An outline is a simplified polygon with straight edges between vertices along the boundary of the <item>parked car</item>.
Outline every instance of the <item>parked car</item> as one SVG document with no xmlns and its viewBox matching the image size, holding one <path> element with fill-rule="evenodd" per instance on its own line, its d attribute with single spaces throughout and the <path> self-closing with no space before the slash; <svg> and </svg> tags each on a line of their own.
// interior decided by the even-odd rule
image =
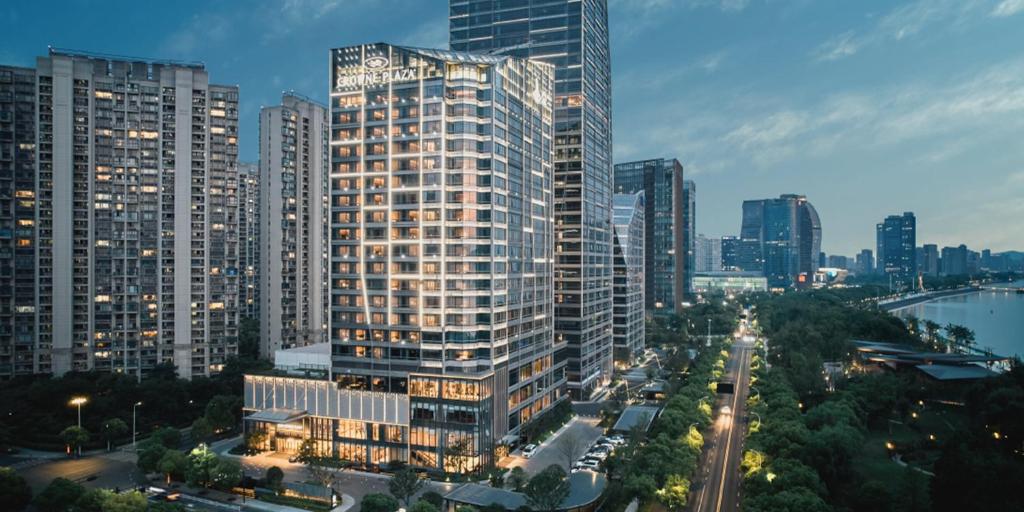
<svg viewBox="0 0 1024 512">
<path fill-rule="evenodd" d="M 573 470 L 590 470 L 597 471 L 600 466 L 600 461 L 592 458 L 585 458 L 573 464 Z"/>
<path fill-rule="evenodd" d="M 529 444 L 523 448 L 522 453 L 523 456 L 528 459 L 532 457 L 536 453 L 537 449 L 537 445 L 533 444 Z"/>
<path fill-rule="evenodd" d="M 626 441 L 623 436 L 616 434 L 617 435 L 608 436 L 607 439 L 611 444 L 618 446 L 625 445 Z"/>
<path fill-rule="evenodd" d="M 610 452 L 603 450 L 590 450 L 585 456 L 588 457 L 595 458 L 599 460 L 605 460 L 609 456 Z"/>
</svg>

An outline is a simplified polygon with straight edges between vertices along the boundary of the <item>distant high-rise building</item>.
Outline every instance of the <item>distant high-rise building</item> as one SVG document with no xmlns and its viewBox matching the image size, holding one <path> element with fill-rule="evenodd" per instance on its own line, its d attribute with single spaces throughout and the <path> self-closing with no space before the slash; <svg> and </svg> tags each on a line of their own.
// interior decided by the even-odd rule
<svg viewBox="0 0 1024 512">
<path fill-rule="evenodd" d="M 685 234 L 686 226 L 683 168 L 677 159 L 653 159 L 616 164 L 614 180 L 616 193 L 630 194 L 643 191 L 645 198 L 645 271 L 650 277 L 646 280 L 645 301 L 647 309 L 655 313 L 679 311 L 684 300 L 686 255 Z"/>
<path fill-rule="evenodd" d="M 872 251 L 869 249 L 862 249 L 856 257 L 856 271 L 858 274 L 865 275 L 873 274 L 875 272 L 874 257 Z"/>
<path fill-rule="evenodd" d="M 912 285 L 917 270 L 916 257 L 916 220 L 912 212 L 906 212 L 902 215 L 894 215 L 886 217 L 884 221 L 876 226 L 876 232 L 878 252 L 878 264 L 879 272 L 892 275 L 894 279 L 906 285 Z"/>
<path fill-rule="evenodd" d="M 848 269 L 849 265 L 848 257 L 841 255 L 829 255 L 827 259 L 827 267 L 832 268 L 844 269 Z"/>
<path fill-rule="evenodd" d="M 554 93 L 555 125 L 554 155 L 555 221 L 557 240 L 555 307 L 558 367 L 564 365 L 569 391 L 577 398 L 586 398 L 596 389 L 610 382 L 612 369 L 612 183 L 611 64 L 608 30 L 607 0 L 555 0 L 489 1 L 451 0 L 449 4 L 450 45 L 452 50 L 486 54 L 501 54 L 542 61 L 554 66 L 556 84 Z"/>
<path fill-rule="evenodd" d="M 695 271 L 699 273 L 714 272 L 718 272 L 722 270 L 722 240 L 718 238 L 705 237 L 704 235 L 697 235 L 695 246 Z"/>
<path fill-rule="evenodd" d="M 625 367 L 631 366 L 643 352 L 645 341 L 644 296 L 645 278 L 644 273 L 645 229 L 645 195 L 643 190 L 630 194 L 615 194 L 613 211 L 615 236 L 614 255 L 613 335 L 615 360 L 616 364 Z"/>
<path fill-rule="evenodd" d="M 769 285 L 774 287 L 809 286 L 818 267 L 822 232 L 819 215 L 803 195 L 785 194 L 776 199 L 750 200 L 743 202 L 743 221 L 741 227 L 741 238 L 759 240 L 764 274 L 768 279 Z"/>
<path fill-rule="evenodd" d="M 695 245 L 696 235 L 696 204 L 697 188 L 694 181 L 690 180 L 684 180 L 683 187 L 683 223 L 684 229 L 682 235 L 682 241 L 686 251 L 683 270 L 683 281 L 684 293 L 688 294 L 693 292 L 693 276 L 696 263 L 696 249 Z"/>
<path fill-rule="evenodd" d="M 827 256 L 825 252 L 819 252 L 818 257 L 818 261 L 817 266 L 820 267 L 827 267 L 828 265 L 828 254 Z"/>
<path fill-rule="evenodd" d="M 968 250 L 966 246 L 962 244 L 957 247 L 943 247 L 941 253 L 941 275 L 948 276 L 968 275 Z"/>
<path fill-rule="evenodd" d="M 10 169 L 7 202 L 0 202 L 15 226 L 3 240 L 13 238 L 14 273 L 6 281 L 13 289 L 0 300 L 0 375 L 83 371 L 118 372 L 139 376 L 159 364 L 173 363 L 181 377 L 215 374 L 237 350 L 238 302 L 237 87 L 212 85 L 203 65 L 129 60 L 100 55 L 51 50 L 48 56 L 38 58 L 35 68 L 0 68 L 0 91 L 9 92 L 12 102 L 0 112 L 0 158 L 0 168 Z"/>
<path fill-rule="evenodd" d="M 934 276 L 938 276 L 940 268 L 940 258 L 938 248 L 936 244 L 924 244 L 921 248 L 921 253 L 922 259 L 918 263 L 919 270 L 923 275 Z"/>
<path fill-rule="evenodd" d="M 244 318 L 258 318 L 260 304 L 259 299 L 260 213 L 259 165 L 251 163 L 239 163 L 238 191 L 239 255 L 239 300 L 240 315 Z"/>
<path fill-rule="evenodd" d="M 979 273 L 981 266 L 981 255 L 978 251 L 967 250 L 967 272 L 970 276 Z"/>
<path fill-rule="evenodd" d="M 328 127 L 326 106 L 292 93 L 284 93 L 281 105 L 263 108 L 260 113 L 260 182 L 261 188 L 260 275 L 259 310 L 261 355 L 269 358 L 278 349 L 302 346 L 326 341 L 328 297 L 327 240 L 328 208 L 326 203 Z"/>
</svg>

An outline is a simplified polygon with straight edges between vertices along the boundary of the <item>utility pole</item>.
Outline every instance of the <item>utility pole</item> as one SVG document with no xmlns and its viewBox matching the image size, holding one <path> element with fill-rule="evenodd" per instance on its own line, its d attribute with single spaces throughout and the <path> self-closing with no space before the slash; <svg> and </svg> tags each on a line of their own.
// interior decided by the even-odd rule
<svg viewBox="0 0 1024 512">
<path fill-rule="evenodd" d="M 132 441 L 133 439 L 132 445 L 133 451 L 137 451 L 136 434 L 137 434 L 136 423 L 136 410 L 138 406 L 142 405 L 141 401 L 134 403 L 133 406 L 133 414 L 132 419 L 133 417 L 132 430 Z"/>
</svg>

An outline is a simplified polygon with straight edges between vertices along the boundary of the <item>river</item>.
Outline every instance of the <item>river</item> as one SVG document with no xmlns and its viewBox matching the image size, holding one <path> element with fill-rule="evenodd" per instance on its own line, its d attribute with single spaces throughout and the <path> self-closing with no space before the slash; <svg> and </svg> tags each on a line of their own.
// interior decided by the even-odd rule
<svg viewBox="0 0 1024 512">
<path fill-rule="evenodd" d="M 892 311 L 901 318 L 911 314 L 921 320 L 931 320 L 943 326 L 951 323 L 962 325 L 974 331 L 976 347 L 987 348 L 997 355 L 1006 356 L 1018 355 L 1024 357 L 1024 295 L 1009 291 L 982 290 L 978 292 L 942 298 Z M 1024 286 L 1024 281 L 1017 281 L 1006 286 L 1019 288 Z"/>
</svg>

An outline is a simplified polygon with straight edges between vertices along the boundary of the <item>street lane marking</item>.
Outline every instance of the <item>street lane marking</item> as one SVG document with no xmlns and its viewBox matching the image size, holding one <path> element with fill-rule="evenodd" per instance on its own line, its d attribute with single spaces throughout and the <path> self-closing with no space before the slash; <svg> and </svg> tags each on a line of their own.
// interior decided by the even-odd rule
<svg viewBox="0 0 1024 512">
<path fill-rule="evenodd" d="M 720 512 L 722 507 L 722 501 L 729 464 L 729 456 L 731 445 L 732 436 L 739 393 L 735 392 L 733 397 L 731 412 L 732 416 L 728 425 L 727 442 L 723 459 L 722 470 L 718 494 L 716 501 L 716 512 Z M 743 375 L 743 364 L 738 365 L 737 380 L 737 384 L 741 383 Z M 745 359 L 746 352 L 746 348 L 741 348 L 738 363 L 742 363 Z"/>
</svg>

